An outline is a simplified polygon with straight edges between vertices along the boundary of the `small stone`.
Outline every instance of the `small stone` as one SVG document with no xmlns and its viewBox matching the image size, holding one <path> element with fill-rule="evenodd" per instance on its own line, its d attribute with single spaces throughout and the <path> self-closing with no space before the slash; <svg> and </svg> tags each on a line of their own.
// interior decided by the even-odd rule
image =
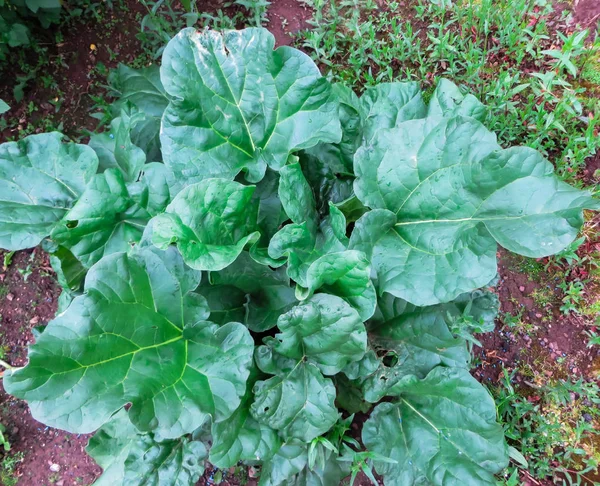
<svg viewBox="0 0 600 486">
<path fill-rule="evenodd" d="M 583 417 L 586 422 L 591 423 L 593 419 L 591 415 L 589 413 L 585 413 L 584 415 L 583 413 Z"/>
<path fill-rule="evenodd" d="M 524 286 L 520 286 L 519 289 L 522 293 L 523 292 L 525 291 L 525 287 Z"/>
<path fill-rule="evenodd" d="M 34 316 L 29 322 L 31 324 L 37 324 L 39 322 L 39 318 L 38 316 Z"/>
<path fill-rule="evenodd" d="M 249 467 L 248 470 L 248 476 L 251 478 L 255 478 L 257 474 L 257 472 L 255 468 L 253 467 Z"/>
<path fill-rule="evenodd" d="M 59 472 L 60 470 L 60 466 L 58 464 L 54 463 L 50 465 L 50 471 L 55 472 Z"/>
<path fill-rule="evenodd" d="M 8 299 L 6 300 L 13 301 L 14 297 L 15 296 L 11 293 L 10 293 L 8 294 L 7 294 L 6 298 Z"/>
<path fill-rule="evenodd" d="M 64 486 L 64 480 L 62 479 L 60 480 L 54 484 L 57 486 Z"/>
<path fill-rule="evenodd" d="M 544 316 L 540 313 L 537 313 L 534 315 L 538 318 L 542 318 Z"/>
<path fill-rule="evenodd" d="M 573 368 L 572 372 L 574 373 L 578 373 L 578 371 L 579 371 L 577 367 Z"/>
</svg>

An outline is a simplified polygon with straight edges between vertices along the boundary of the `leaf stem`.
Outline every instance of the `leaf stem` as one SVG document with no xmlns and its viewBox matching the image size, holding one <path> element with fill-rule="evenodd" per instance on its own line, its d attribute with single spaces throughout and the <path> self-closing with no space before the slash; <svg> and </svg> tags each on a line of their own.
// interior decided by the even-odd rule
<svg viewBox="0 0 600 486">
<path fill-rule="evenodd" d="M 4 367 L 5 368 L 11 370 L 15 368 L 3 360 L 0 359 L 0 366 Z"/>
</svg>

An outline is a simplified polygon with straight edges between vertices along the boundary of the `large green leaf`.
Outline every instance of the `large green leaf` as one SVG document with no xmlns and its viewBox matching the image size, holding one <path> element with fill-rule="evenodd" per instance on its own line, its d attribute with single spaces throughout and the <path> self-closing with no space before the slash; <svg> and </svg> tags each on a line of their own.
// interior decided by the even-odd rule
<svg viewBox="0 0 600 486">
<path fill-rule="evenodd" d="M 265 424 L 277 430 L 284 440 L 295 438 L 304 442 L 308 442 L 326 432 L 334 425 L 338 418 L 338 411 L 334 404 L 335 394 L 335 388 L 331 380 L 324 377 L 316 366 L 300 359 L 291 369 L 287 368 L 282 370 L 275 376 L 265 381 L 258 381 L 253 389 L 255 399 L 251 407 L 252 416 L 261 423 Z"/>
<path fill-rule="evenodd" d="M 204 464 L 207 454 L 204 444 L 198 441 L 190 441 L 186 438 L 157 442 L 151 434 L 141 434 L 130 421 L 125 411 L 121 410 L 116 414 L 90 439 L 86 451 L 103 469 L 103 474 L 95 481 L 94 486 L 111 486 L 122 484 L 137 486 L 188 486 L 197 482 L 204 471 Z"/>
<path fill-rule="evenodd" d="M 130 402 L 129 417 L 139 430 L 157 432 L 167 439 L 191 432 L 210 416 L 217 422 L 228 418 L 237 408 L 245 391 L 254 345 L 248 331 L 242 324 L 230 323 L 220 327 L 205 321 L 209 311 L 203 298 L 190 292 L 198 285 L 200 275 L 185 266 L 174 248 L 162 252 L 150 246 L 130 255 L 119 253 L 104 258 L 90 270 L 86 278 L 85 294 L 75 299 L 69 308 L 50 323 L 29 351 L 29 365 L 4 376 L 4 386 L 8 392 L 28 401 L 34 417 L 47 424 L 73 432 L 86 433 L 94 430 L 106 422 L 113 412 Z"/>
<path fill-rule="evenodd" d="M 265 29 L 249 29 L 219 33 L 209 30 L 198 31 L 191 28 L 182 31 L 171 40 L 164 51 L 161 68 L 161 79 L 166 90 L 173 98 L 163 117 L 161 136 L 164 161 L 184 184 L 194 183 L 208 177 L 223 177 L 231 179 L 242 170 L 247 171 L 248 181 L 259 182 L 268 166 L 276 170 L 284 166 L 291 152 L 313 146 L 319 142 L 338 142 L 342 136 L 332 89 L 308 55 L 284 45 L 273 52 L 275 38 Z"/>
<path fill-rule="evenodd" d="M 144 193 L 138 189 L 144 186 L 144 182 L 127 185 L 121 172 L 114 167 L 94 177 L 79 200 L 52 231 L 52 238 L 61 245 L 67 248 L 88 268 L 105 256 L 117 252 L 126 251 L 139 242 L 145 227 L 152 215 L 148 208 L 141 205 L 143 201 L 135 195 Z"/>
<path fill-rule="evenodd" d="M 384 403 L 377 406 L 363 427 L 362 438 L 367 449 L 397 461 L 397 464 L 377 463 L 376 470 L 384 476 L 385 485 L 409 486 L 419 484 L 480 486 L 497 484 L 493 476 L 508 465 L 508 455 L 502 427 L 496 421 L 496 410 L 494 402 L 488 391 L 465 370 L 437 367 L 423 380 L 412 379 L 404 384 L 395 403 Z"/>
<path fill-rule="evenodd" d="M 333 375 L 341 371 L 348 363 L 360 360 L 366 351 L 367 338 L 365 328 L 358 312 L 338 296 L 327 294 L 316 294 L 281 316 L 278 321 L 277 326 L 282 331 L 273 338 L 265 338 L 264 342 L 278 354 L 297 361 L 303 360 L 316 365 L 325 375 Z"/>
<path fill-rule="evenodd" d="M 73 206 L 83 193 L 86 186 L 96 172 L 99 160 L 93 150 L 83 145 L 62 143 L 63 135 L 54 132 L 45 134 L 32 135 L 19 142 L 10 142 L 0 145 L 0 247 L 9 250 L 18 250 L 35 246 L 45 237 L 49 235 L 56 224 Z"/>
<path fill-rule="evenodd" d="M 152 222 L 153 231 L 152 242 L 163 249 L 175 242 L 187 265 L 199 270 L 220 270 L 233 263 L 246 245 L 258 241 L 259 233 L 255 231 L 257 226 L 257 206 L 252 199 L 255 186 L 245 186 L 239 183 L 222 179 L 208 179 L 187 187 L 179 193 L 169 205 L 164 213 L 154 218 Z"/>
<path fill-rule="evenodd" d="M 311 264 L 307 271 L 306 280 L 307 286 L 306 293 L 310 295 L 317 290 L 339 296 L 353 306 L 359 313 L 362 320 L 366 321 L 373 315 L 376 305 L 376 293 L 370 278 L 371 268 L 370 263 L 364 253 L 354 250 L 330 253 L 319 258 Z M 305 292 L 301 287 L 296 286 L 296 294 L 302 297 Z"/>
<path fill-rule="evenodd" d="M 388 292 L 418 305 L 428 305 L 451 300 L 460 294 L 487 284 L 496 274 L 496 242 L 510 250 L 531 257 L 542 257 L 564 249 L 575 237 L 583 221 L 582 208 L 600 208 L 588 192 L 578 190 L 557 179 L 550 163 L 534 150 L 523 147 L 501 150 L 494 135 L 473 118 L 456 117 L 450 118 L 429 117 L 424 119 L 407 121 L 392 129 L 378 131 L 371 142 L 361 147 L 355 157 L 355 191 L 360 200 L 370 208 L 387 209 L 396 215 L 397 223 L 373 245 L 372 264 L 377 276 L 379 293 Z"/>
<path fill-rule="evenodd" d="M 252 391 L 256 378 L 251 376 L 247 384 L 247 390 L 238 409 L 227 419 L 212 425 L 212 431 L 213 445 L 210 451 L 210 463 L 219 468 L 227 468 L 235 466 L 240 460 L 247 461 L 268 461 L 278 452 L 281 446 L 281 441 L 276 431 L 266 424 L 257 422 L 250 414 L 250 407 L 253 397 Z"/>
</svg>

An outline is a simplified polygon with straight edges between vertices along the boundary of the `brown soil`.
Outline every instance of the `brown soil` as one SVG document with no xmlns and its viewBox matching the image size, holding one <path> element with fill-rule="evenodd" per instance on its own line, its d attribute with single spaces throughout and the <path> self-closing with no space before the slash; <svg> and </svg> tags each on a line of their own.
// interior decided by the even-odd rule
<svg viewBox="0 0 600 486">
<path fill-rule="evenodd" d="M 273 1 L 268 11 L 268 16 L 269 22 L 267 27 L 275 36 L 277 45 L 291 45 L 294 39 L 294 35 L 299 31 L 309 27 L 307 22 L 311 17 L 311 11 L 303 4 L 297 0 L 279 0 Z"/>
<path fill-rule="evenodd" d="M 600 2 L 597 0 L 575 0 L 573 4 L 574 8 L 573 22 L 584 29 L 589 28 L 593 31 L 600 20 Z"/>
<path fill-rule="evenodd" d="M 88 437 L 74 435 L 46 427 L 32 418 L 25 402 L 12 398 L 0 389 L 0 422 L 6 426 L 9 440 L 12 446 L 11 454 L 23 454 L 23 459 L 16 470 L 20 478 L 18 484 L 25 486 L 49 484 L 51 480 L 58 486 L 91 484 L 100 472 L 100 468 L 88 457 L 84 450 Z M 54 317 L 60 292 L 46 254 L 37 249 L 16 253 L 6 270 L 2 265 L 6 252 L 0 252 L 0 354 L 3 360 L 15 366 L 23 366 L 26 361 L 27 345 L 33 341 L 32 328 L 44 325 Z"/>
</svg>

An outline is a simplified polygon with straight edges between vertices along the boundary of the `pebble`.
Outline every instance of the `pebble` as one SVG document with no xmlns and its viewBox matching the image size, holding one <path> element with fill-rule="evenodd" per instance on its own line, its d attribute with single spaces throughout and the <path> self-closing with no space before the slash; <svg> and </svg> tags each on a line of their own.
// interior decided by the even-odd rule
<svg viewBox="0 0 600 486">
<path fill-rule="evenodd" d="M 54 463 L 50 465 L 50 471 L 55 472 L 59 472 L 60 470 L 60 466 L 58 464 Z"/>
<path fill-rule="evenodd" d="M 524 286 L 520 286 L 519 289 L 522 293 L 523 292 L 525 291 L 525 287 Z"/>
<path fill-rule="evenodd" d="M 11 293 L 8 293 L 6 297 L 8 301 L 13 301 L 14 297 L 15 296 Z"/>
</svg>

